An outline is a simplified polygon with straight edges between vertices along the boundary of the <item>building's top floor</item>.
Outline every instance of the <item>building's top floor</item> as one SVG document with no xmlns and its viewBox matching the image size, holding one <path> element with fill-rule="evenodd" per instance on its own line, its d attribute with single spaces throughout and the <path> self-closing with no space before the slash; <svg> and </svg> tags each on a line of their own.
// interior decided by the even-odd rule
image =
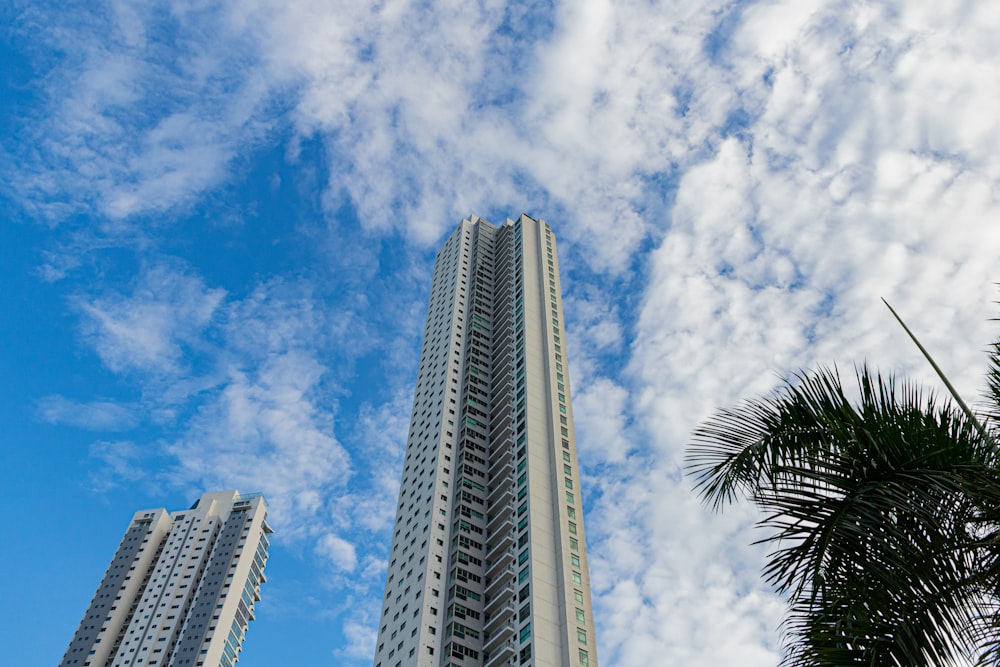
<svg viewBox="0 0 1000 667">
<path fill-rule="evenodd" d="M 243 510 L 262 511 L 266 514 L 268 506 L 264 497 L 261 493 L 240 494 L 238 490 L 229 490 L 205 493 L 186 510 L 169 512 L 169 518 L 173 521 L 190 516 L 196 516 L 202 519 L 214 517 L 223 520 L 234 510 Z M 135 513 L 132 521 L 145 522 L 151 521 L 156 522 L 161 516 L 168 514 L 166 509 L 162 508 L 142 510 Z M 263 528 L 266 533 L 273 533 L 273 530 L 264 519 Z"/>
</svg>

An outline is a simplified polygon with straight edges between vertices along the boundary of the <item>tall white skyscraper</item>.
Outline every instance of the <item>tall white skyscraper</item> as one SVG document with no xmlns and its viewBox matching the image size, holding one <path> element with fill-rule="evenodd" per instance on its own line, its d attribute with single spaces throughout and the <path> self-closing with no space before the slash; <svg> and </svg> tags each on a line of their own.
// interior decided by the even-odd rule
<svg viewBox="0 0 1000 667">
<path fill-rule="evenodd" d="M 374 663 L 376 667 L 502 666 L 597 667 L 597 663 L 559 279 L 555 240 L 546 222 L 523 215 L 498 227 L 474 216 L 462 222 L 445 243 L 436 258 Z"/>
<path fill-rule="evenodd" d="M 271 529 L 266 522 L 267 506 L 260 494 L 240 495 L 236 490 L 204 494 L 189 510 L 169 513 L 164 508 L 136 512 L 59 666 L 64 667 L 231 667 L 237 662 L 264 575 Z"/>
</svg>

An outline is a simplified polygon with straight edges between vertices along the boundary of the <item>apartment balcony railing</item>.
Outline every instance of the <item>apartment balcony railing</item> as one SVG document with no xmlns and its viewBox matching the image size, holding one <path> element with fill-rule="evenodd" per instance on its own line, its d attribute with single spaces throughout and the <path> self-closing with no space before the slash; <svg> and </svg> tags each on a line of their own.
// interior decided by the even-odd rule
<svg viewBox="0 0 1000 667">
<path fill-rule="evenodd" d="M 486 606 L 485 611 L 488 617 L 484 630 L 489 633 L 491 637 L 507 622 L 513 622 L 515 614 L 516 601 L 512 593 L 508 595 L 504 595 L 493 600 Z"/>
<path fill-rule="evenodd" d="M 500 526 L 503 521 L 512 521 L 514 510 L 512 506 L 508 504 L 499 506 L 495 509 L 495 513 L 488 513 L 488 519 L 486 528 L 487 534 L 492 535 Z"/>
<path fill-rule="evenodd" d="M 513 462 L 509 460 L 490 467 L 488 479 L 492 484 L 503 483 L 510 483 L 513 479 L 515 468 Z"/>
<path fill-rule="evenodd" d="M 514 455 L 513 448 L 509 447 L 499 447 L 495 452 L 491 452 L 491 457 L 489 463 L 489 470 L 491 479 L 496 478 L 493 470 L 500 466 L 511 463 Z M 498 440 L 494 439 L 494 443 L 498 442 Z"/>
<path fill-rule="evenodd" d="M 499 573 L 494 575 L 484 592 L 489 600 L 499 597 L 504 591 L 508 589 L 512 592 L 514 587 L 515 577 L 513 568 L 509 566 Z"/>
<path fill-rule="evenodd" d="M 499 371 L 500 375 L 496 378 L 491 387 L 491 393 L 495 400 L 501 397 L 512 396 L 514 384 L 515 375 L 512 367 L 509 366 Z"/>
<path fill-rule="evenodd" d="M 503 548 L 502 541 L 509 536 L 513 540 L 513 534 L 514 525 L 513 516 L 508 516 L 494 524 L 495 528 L 491 531 L 489 527 L 487 529 L 488 541 L 487 552 L 488 554 L 498 548 Z"/>
<path fill-rule="evenodd" d="M 513 411 L 513 407 L 511 406 L 509 401 L 494 401 L 496 404 L 494 410 L 491 412 L 490 417 L 491 430 L 495 430 L 498 426 L 502 425 L 505 419 L 508 419 Z"/>
<path fill-rule="evenodd" d="M 515 549 L 512 547 L 502 552 L 494 552 L 486 559 L 487 570 L 486 575 L 491 577 L 493 572 L 502 570 L 504 568 L 509 566 L 514 562 L 515 556 Z"/>
<path fill-rule="evenodd" d="M 501 535 L 497 537 L 491 537 L 491 542 L 487 545 L 486 554 L 488 559 L 492 560 L 493 553 L 498 553 L 509 548 L 513 548 L 515 541 L 512 530 L 508 529 Z M 508 522 L 511 529 L 513 526 L 512 522 Z M 504 523 L 504 528 L 508 523 Z"/>
<path fill-rule="evenodd" d="M 488 637 L 482 649 L 491 655 L 495 654 L 505 642 L 513 642 L 516 629 L 514 617 L 512 617 L 496 631 Z"/>
<path fill-rule="evenodd" d="M 512 483 L 504 482 L 489 491 L 487 498 L 488 508 L 494 508 L 501 504 L 509 504 L 513 502 L 514 496 L 513 487 Z"/>
<path fill-rule="evenodd" d="M 513 416 L 513 410 L 510 410 L 499 422 L 494 419 L 493 424 L 494 424 L 490 431 L 491 440 L 495 440 L 501 437 L 505 429 L 512 429 Z"/>
</svg>

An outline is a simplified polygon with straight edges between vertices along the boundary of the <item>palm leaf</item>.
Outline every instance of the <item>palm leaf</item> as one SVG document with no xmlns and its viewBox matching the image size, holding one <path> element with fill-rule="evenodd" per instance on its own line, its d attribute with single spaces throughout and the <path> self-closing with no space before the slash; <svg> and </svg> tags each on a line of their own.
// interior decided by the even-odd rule
<svg viewBox="0 0 1000 667">
<path fill-rule="evenodd" d="M 703 500 L 715 508 L 747 496 L 765 512 L 759 524 L 768 531 L 763 541 L 776 547 L 768 556 L 763 576 L 778 590 L 789 595 L 789 613 L 784 625 L 787 665 L 946 665 L 971 651 L 968 628 L 982 613 L 981 594 L 971 585 L 981 536 L 967 530 L 982 513 L 966 490 L 988 457 L 980 425 L 946 403 L 938 407 L 933 396 L 923 397 L 917 387 L 884 379 L 864 366 L 858 370 L 859 404 L 849 402 L 835 369 L 797 375 L 796 382 L 767 397 L 716 414 L 694 432 L 686 466 Z"/>
</svg>

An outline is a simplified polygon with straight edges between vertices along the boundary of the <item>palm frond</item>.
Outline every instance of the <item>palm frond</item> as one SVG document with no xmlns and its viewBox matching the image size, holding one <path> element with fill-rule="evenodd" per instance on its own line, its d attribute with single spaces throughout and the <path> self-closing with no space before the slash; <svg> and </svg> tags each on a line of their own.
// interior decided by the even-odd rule
<svg viewBox="0 0 1000 667">
<path fill-rule="evenodd" d="M 745 496 L 764 511 L 760 524 L 768 533 L 761 541 L 773 545 L 763 573 L 767 581 L 790 597 L 790 610 L 785 625 L 788 665 L 945 665 L 972 650 L 967 628 L 982 615 L 981 592 L 968 584 L 975 575 L 983 535 L 969 529 L 983 519 L 982 506 L 970 492 L 978 485 L 988 490 L 994 448 L 986 442 L 979 423 L 947 401 L 940 403 L 914 385 L 883 377 L 864 366 L 857 370 L 859 398 L 855 406 L 848 399 L 835 369 L 802 374 L 775 394 L 716 414 L 694 432 L 686 466 L 703 500 L 715 508 Z"/>
</svg>

